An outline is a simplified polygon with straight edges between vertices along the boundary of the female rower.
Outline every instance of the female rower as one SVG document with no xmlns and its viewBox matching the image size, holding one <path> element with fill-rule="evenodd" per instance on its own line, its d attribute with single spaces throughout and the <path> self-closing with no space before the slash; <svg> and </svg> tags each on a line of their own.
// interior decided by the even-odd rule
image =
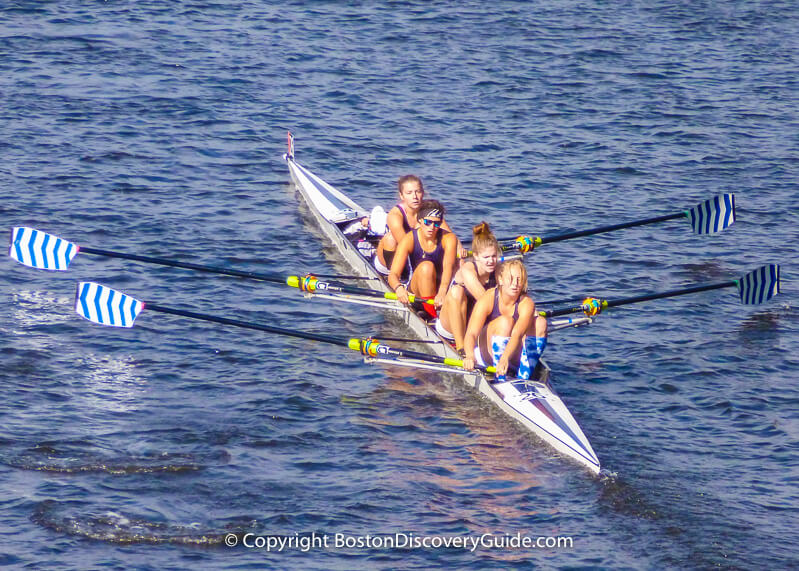
<svg viewBox="0 0 799 571">
<path fill-rule="evenodd" d="M 527 293 L 527 271 L 521 260 L 515 259 L 501 264 L 498 274 L 498 286 L 488 290 L 476 303 L 465 334 L 463 368 L 471 371 L 476 363 L 482 366 L 495 365 L 498 379 L 503 380 L 509 369 L 517 371 L 517 378 L 529 379 L 546 346 L 547 338 L 547 319 L 536 314 L 534 301 Z"/>
<path fill-rule="evenodd" d="M 388 284 L 397 294 L 397 299 L 405 304 L 409 303 L 408 292 L 425 299 L 434 299 L 436 309 L 442 306 L 452 277 L 455 265 L 458 242 L 454 234 L 443 227 L 445 210 L 442 204 L 434 200 L 426 200 L 421 203 L 418 210 L 420 225 L 406 234 L 398 244 L 388 278 Z M 409 284 L 403 283 L 401 277 L 407 264 L 411 267 L 411 275 Z M 425 303 L 425 308 L 435 318 L 434 311 Z"/>
<path fill-rule="evenodd" d="M 398 181 L 399 197 L 400 201 L 390 210 L 386 217 L 386 224 L 387 230 L 378 244 L 374 260 L 375 267 L 382 275 L 388 276 L 397 247 L 407 233 L 419 226 L 419 218 L 418 214 L 419 208 L 424 198 L 425 191 L 421 180 L 418 176 L 410 174 L 400 177 Z M 445 220 L 441 226 L 448 231 L 452 231 Z M 459 242 L 459 253 L 463 255 L 463 249 Z"/>
<path fill-rule="evenodd" d="M 375 267 L 382 275 L 388 275 L 390 270 L 397 247 L 407 233 L 411 232 L 418 224 L 418 211 L 424 196 L 424 190 L 421 179 L 413 174 L 400 177 L 398 182 L 399 196 L 400 201 L 389 211 L 386 222 L 388 230 L 378 244 L 374 262 Z"/>
<path fill-rule="evenodd" d="M 463 353 L 465 329 L 476 302 L 488 289 L 494 288 L 497 284 L 496 273 L 500 247 L 487 222 L 483 222 L 473 227 L 472 262 L 464 262 L 456 273 L 445 299 L 439 318 L 436 322 L 436 330 L 443 337 L 453 343 L 458 353 Z"/>
</svg>

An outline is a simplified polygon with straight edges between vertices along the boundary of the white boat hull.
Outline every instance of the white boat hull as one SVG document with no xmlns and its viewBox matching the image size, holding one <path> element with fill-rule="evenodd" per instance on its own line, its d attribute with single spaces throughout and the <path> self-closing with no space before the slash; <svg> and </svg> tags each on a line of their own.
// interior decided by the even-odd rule
<svg viewBox="0 0 799 571">
<path fill-rule="evenodd" d="M 578 462 L 594 473 L 599 473 L 600 464 L 590 444 L 578 424 L 562 401 L 550 386 L 548 366 L 542 360 L 534 373 L 535 380 L 527 382 L 519 381 L 492 384 L 482 373 L 459 373 L 468 384 L 487 398 L 510 417 L 517 421 L 562 454 Z M 321 229 L 355 272 L 366 277 L 380 277 L 372 265 L 347 238 L 338 225 L 368 215 L 366 211 L 345 195 L 299 164 L 291 156 L 285 156 L 295 186 L 304 199 Z M 430 350 L 441 356 L 459 359 L 458 355 L 450 345 L 441 339 L 427 323 L 412 312 L 397 313 L 421 340 L 437 342 L 429 344 Z M 384 280 L 369 280 L 369 287 L 381 291 L 391 291 Z"/>
</svg>

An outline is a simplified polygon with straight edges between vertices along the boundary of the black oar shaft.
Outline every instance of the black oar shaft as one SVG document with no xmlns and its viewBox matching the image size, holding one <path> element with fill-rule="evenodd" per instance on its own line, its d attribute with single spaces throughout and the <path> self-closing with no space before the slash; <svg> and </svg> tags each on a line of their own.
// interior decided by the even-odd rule
<svg viewBox="0 0 799 571">
<path fill-rule="evenodd" d="M 218 274 L 227 275 L 277 283 L 285 284 L 285 277 L 271 274 L 266 274 L 229 269 L 217 267 L 213 267 L 161 258 L 138 255 L 92 248 L 81 246 L 79 252 L 108 257 L 125 259 L 164 266 L 175 267 Z"/>
<path fill-rule="evenodd" d="M 309 333 L 249 322 L 237 320 L 166 307 L 150 303 L 145 301 L 145 308 L 153 311 L 200 320 L 243 328 L 293 337 L 322 342 L 347 347 L 349 339 Z"/>
<path fill-rule="evenodd" d="M 647 301 L 672 297 L 713 290 L 738 286 L 738 280 L 734 280 L 728 282 L 704 285 L 664 292 L 648 294 L 614 300 L 608 300 L 602 301 L 602 308 L 614 307 Z M 542 312 L 539 314 L 550 318 L 579 312 L 585 310 L 581 305 L 548 311 Z"/>
<path fill-rule="evenodd" d="M 724 288 L 737 286 L 738 281 L 731 281 L 722 283 L 699 286 L 677 290 L 638 296 L 607 301 L 606 307 L 612 307 L 653 300 L 666 298 Z"/>
<path fill-rule="evenodd" d="M 237 327 L 326 343 L 339 346 L 350 347 L 351 338 L 342 338 L 293 330 L 272 326 L 237 320 L 162 306 L 145 301 L 144 305 L 147 310 L 183 317 Z M 401 357 L 436 363 L 447 364 L 447 358 L 435 355 L 409 350 L 386 347 L 386 354 Z"/>
<path fill-rule="evenodd" d="M 680 212 L 672 214 L 612 225 L 605 226 L 579 231 L 546 237 L 541 237 L 541 244 L 553 243 L 586 236 L 595 235 L 622 229 L 662 222 L 683 217 L 685 217 L 685 212 Z"/>
</svg>

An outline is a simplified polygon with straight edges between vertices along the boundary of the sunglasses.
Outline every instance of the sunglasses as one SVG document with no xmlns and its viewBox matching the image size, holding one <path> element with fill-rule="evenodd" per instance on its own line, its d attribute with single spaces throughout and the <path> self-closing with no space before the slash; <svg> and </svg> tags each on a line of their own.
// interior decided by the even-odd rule
<svg viewBox="0 0 799 571">
<path fill-rule="evenodd" d="M 433 228 L 440 228 L 443 221 L 439 220 L 434 220 L 425 218 L 421 221 L 426 225 L 431 225 L 435 227 Z"/>
</svg>

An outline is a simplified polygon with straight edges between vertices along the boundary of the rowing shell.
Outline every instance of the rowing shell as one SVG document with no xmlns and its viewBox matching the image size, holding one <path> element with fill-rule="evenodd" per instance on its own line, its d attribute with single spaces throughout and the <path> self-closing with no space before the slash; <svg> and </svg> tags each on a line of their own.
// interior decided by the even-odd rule
<svg viewBox="0 0 799 571">
<path fill-rule="evenodd" d="M 551 386 L 549 367 L 541 360 L 530 381 L 512 380 L 499 383 L 493 382 L 479 371 L 463 372 L 462 376 L 469 385 L 486 397 L 501 410 L 564 455 L 580 463 L 594 473 L 600 472 L 600 463 L 590 444 L 575 419 Z M 353 222 L 369 214 L 348 197 L 297 162 L 290 147 L 290 153 L 284 156 L 296 188 L 305 201 L 321 229 L 356 272 L 365 277 L 379 278 L 369 281 L 370 287 L 379 291 L 392 291 L 371 264 L 342 231 Z M 398 313 L 406 324 L 421 340 L 431 342 L 429 348 L 442 357 L 461 359 L 454 349 L 411 310 Z M 392 363 L 403 364 L 392 359 Z M 414 366 L 424 366 L 421 362 Z"/>
</svg>

